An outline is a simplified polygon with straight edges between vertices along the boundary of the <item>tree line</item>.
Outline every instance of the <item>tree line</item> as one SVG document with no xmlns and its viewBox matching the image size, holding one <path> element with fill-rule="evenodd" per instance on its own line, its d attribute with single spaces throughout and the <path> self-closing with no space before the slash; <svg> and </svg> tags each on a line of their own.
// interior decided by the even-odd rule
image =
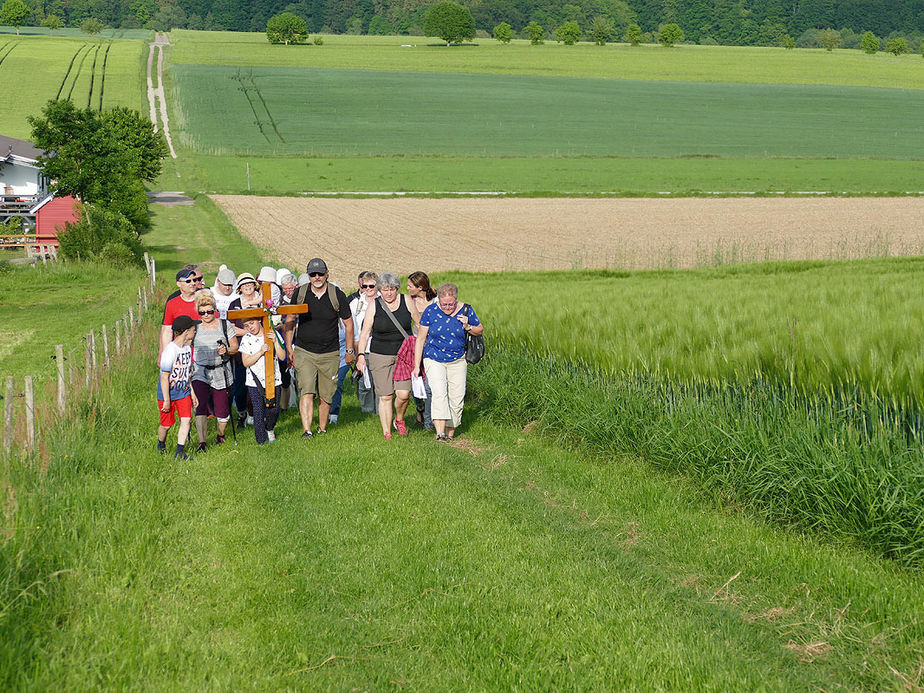
<svg viewBox="0 0 924 693">
<path fill-rule="evenodd" d="M 685 42 L 728 45 L 783 45 L 789 37 L 797 46 L 822 47 L 817 32 L 828 29 L 840 33 L 840 47 L 859 48 L 862 35 L 868 30 L 885 41 L 902 36 L 915 50 L 924 36 L 924 0 L 465 0 L 461 3 L 471 12 L 478 35 L 486 38 L 499 23 L 507 23 L 518 37 L 529 38 L 526 28 L 531 23 L 542 27 L 550 39 L 563 24 L 573 21 L 587 37 L 597 17 L 612 22 L 615 37 L 621 37 L 632 24 L 639 26 L 644 39 L 654 41 L 663 25 L 676 24 L 683 30 Z M 110 27 L 164 30 L 183 28 L 204 30 L 265 31 L 270 18 L 286 11 L 304 19 L 310 33 L 395 34 L 423 35 L 426 12 L 435 0 L 219 0 L 4 0 L 27 6 L 28 14 L 21 24 L 39 24 L 52 15 L 65 26 L 79 27 L 86 19 L 93 18 Z"/>
</svg>

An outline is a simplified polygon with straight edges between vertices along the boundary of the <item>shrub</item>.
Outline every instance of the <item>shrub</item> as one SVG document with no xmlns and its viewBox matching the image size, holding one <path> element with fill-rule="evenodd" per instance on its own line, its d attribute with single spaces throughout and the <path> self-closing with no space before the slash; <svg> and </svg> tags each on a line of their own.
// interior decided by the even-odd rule
<svg viewBox="0 0 924 693">
<path fill-rule="evenodd" d="M 83 33 L 90 35 L 94 35 L 99 33 L 106 27 L 98 18 L 90 17 L 82 21 L 79 27 Z"/>
<path fill-rule="evenodd" d="M 574 45 L 581 37 L 583 32 L 576 21 L 571 20 L 565 22 L 556 29 L 555 34 L 557 42 L 567 45 Z"/>
<path fill-rule="evenodd" d="M 544 43 L 545 32 L 542 26 L 534 21 L 532 21 L 524 27 L 524 32 L 529 39 L 532 45 L 539 45 Z"/>
<path fill-rule="evenodd" d="M 861 41 L 861 47 L 864 53 L 869 54 L 874 54 L 880 50 L 881 40 L 870 31 L 866 31 L 863 35 Z"/>
<path fill-rule="evenodd" d="M 141 242 L 130 221 L 122 214 L 89 204 L 83 204 L 80 208 L 78 221 L 74 223 L 65 223 L 65 229 L 58 234 L 59 248 L 62 257 L 69 259 L 97 260 L 122 266 L 128 264 L 141 265 L 143 252 Z"/>
<path fill-rule="evenodd" d="M 796 48 L 796 41 L 791 36 L 787 34 L 783 38 L 781 46 L 789 50 Z"/>
<path fill-rule="evenodd" d="M 316 35 L 318 36 L 315 36 L 312 42 L 315 45 L 319 45 L 317 46 L 323 45 L 324 41 L 322 36 L 320 35 Z"/>
<path fill-rule="evenodd" d="M 510 24 L 506 22 L 502 22 L 493 28 L 493 35 L 496 40 L 507 45 L 512 40 L 513 34 L 512 28 Z"/>
</svg>

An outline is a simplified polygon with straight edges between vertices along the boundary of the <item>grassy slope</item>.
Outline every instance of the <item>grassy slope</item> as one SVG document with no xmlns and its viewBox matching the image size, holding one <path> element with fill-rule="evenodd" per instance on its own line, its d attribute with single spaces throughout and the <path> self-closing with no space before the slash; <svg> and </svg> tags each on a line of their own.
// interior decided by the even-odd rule
<svg viewBox="0 0 924 693">
<path fill-rule="evenodd" d="M 125 106 L 141 109 L 144 98 L 144 77 L 142 53 L 146 54 L 144 43 L 133 40 L 116 40 L 112 41 L 42 36 L 18 37 L 0 36 L 0 45 L 8 43 L 16 45 L 0 66 L 0 82 L 19 83 L 27 80 L 31 88 L 18 91 L 16 99 L 7 99 L 0 111 L 0 130 L 4 135 L 28 140 L 32 132 L 26 116 L 38 115 L 46 102 L 56 97 L 63 83 L 61 98 L 66 98 L 72 87 L 71 99 L 81 108 L 87 107 L 93 54 L 81 61 L 89 46 L 92 50 L 102 44 L 96 69 L 92 107 L 98 108 L 101 81 L 103 54 L 107 45 L 111 45 L 106 66 L 103 107 Z M 71 60 L 76 55 L 72 69 L 65 82 Z"/>
<path fill-rule="evenodd" d="M 662 475 L 634 459 L 591 457 L 557 449 L 534 435 L 491 425 L 470 406 L 461 448 L 439 447 L 424 433 L 385 445 L 372 418 L 359 418 L 353 397 L 347 396 L 342 420 L 328 437 L 303 444 L 294 413 L 283 418 L 276 447 L 257 449 L 248 430 L 237 448 L 214 449 L 191 464 L 179 465 L 150 453 L 154 433 L 152 355 L 154 329 L 149 325 L 133 357 L 78 411 L 76 425 L 56 435 L 43 464 L 4 467 L 7 518 L 0 552 L 0 679 L 4 688 L 125 688 L 139 685 L 162 690 L 258 687 L 476 689 L 602 688 L 737 689 L 888 688 L 913 680 L 924 652 L 922 575 L 902 570 L 846 546 L 828 546 L 769 528 L 700 492 L 682 478 Z M 193 208 L 155 208 L 155 229 L 147 239 L 164 273 L 191 258 L 214 267 L 220 259 L 240 268 L 259 265 L 259 256 L 206 199 Z M 481 279 L 463 276 L 465 292 L 474 296 Z"/>
<path fill-rule="evenodd" d="M 302 443 L 293 413 L 279 425 L 280 443 L 258 450 L 248 432 L 237 449 L 215 450 L 186 465 L 150 453 L 153 431 L 149 348 L 138 352 L 93 404 L 83 407 L 84 425 L 57 440 L 68 457 L 52 459 L 43 504 L 23 495 L 16 538 L 2 547 L 6 559 L 14 548 L 37 586 L 0 616 L 0 666 L 6 687 L 126 688 L 138 685 L 165 690 L 256 687 L 385 688 L 394 685 L 429 690 L 579 688 L 755 689 L 876 688 L 895 686 L 914 674 L 924 650 L 921 576 L 897 570 L 846 547 L 828 548 L 768 529 L 734 512 L 722 512 L 682 481 L 662 476 L 631 460 L 589 458 L 557 450 L 533 436 L 490 426 L 470 410 L 464 449 L 438 446 L 423 434 L 385 444 L 371 418 L 359 419 L 351 397 L 341 421 L 328 438 Z M 34 468 L 16 469 L 13 485 L 38 484 Z"/>
<path fill-rule="evenodd" d="M 77 366 L 83 363 L 84 354 L 81 340 L 91 329 L 98 330 L 106 323 L 111 335 L 115 321 L 124 317 L 129 306 L 137 303 L 137 289 L 144 277 L 143 269 L 133 268 L 75 267 L 62 265 L 45 267 L 39 265 L 34 269 L 27 266 L 0 266 L 0 293 L 17 299 L 0 303 L 0 321 L 15 328 L 6 330 L 0 338 L 0 376 L 14 375 L 18 379 L 23 375 L 34 375 L 38 380 L 55 378 L 56 368 L 53 358 L 56 344 L 62 344 L 66 355 L 73 350 L 71 357 Z"/>
<path fill-rule="evenodd" d="M 549 75 L 653 80 L 846 85 L 924 89 L 919 55 L 892 56 L 884 53 L 869 57 L 856 49 L 827 52 L 820 50 L 767 48 L 679 46 L 669 49 L 653 45 L 633 47 L 619 43 L 600 47 L 586 43 L 569 47 L 552 43 L 537 47 L 520 40 L 504 46 L 492 40 L 480 40 L 477 46 L 446 48 L 425 37 L 324 36 L 324 46 L 270 46 L 264 33 L 196 32 L 178 30 L 170 33 L 172 64 L 302 66 L 452 72 Z M 416 44 L 414 48 L 404 48 L 401 44 Z"/>
<path fill-rule="evenodd" d="M 181 65 L 173 67 L 176 101 L 182 109 L 184 144 L 201 153 L 394 155 L 423 154 L 497 156 L 554 156 L 561 155 L 655 157 L 680 156 L 924 159 L 924 130 L 919 115 L 924 105 L 924 91 L 846 87 L 675 82 L 516 75 L 437 74 L 425 72 Z"/>
</svg>

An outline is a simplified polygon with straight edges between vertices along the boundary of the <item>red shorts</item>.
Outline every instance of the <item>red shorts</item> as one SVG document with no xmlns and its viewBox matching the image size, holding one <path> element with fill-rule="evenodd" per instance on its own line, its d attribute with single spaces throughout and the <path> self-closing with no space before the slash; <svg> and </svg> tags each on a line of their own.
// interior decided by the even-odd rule
<svg viewBox="0 0 924 693">
<path fill-rule="evenodd" d="M 162 412 L 163 400 L 158 400 L 158 407 L 160 415 L 160 424 L 168 428 L 175 423 L 174 410 L 180 419 L 185 418 L 191 419 L 192 415 L 192 403 L 191 396 L 187 396 L 182 399 L 171 402 L 170 412 Z"/>
</svg>

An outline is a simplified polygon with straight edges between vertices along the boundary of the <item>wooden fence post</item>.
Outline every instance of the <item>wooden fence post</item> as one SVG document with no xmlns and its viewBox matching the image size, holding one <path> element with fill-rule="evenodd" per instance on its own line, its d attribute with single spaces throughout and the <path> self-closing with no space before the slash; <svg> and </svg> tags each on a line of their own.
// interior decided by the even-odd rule
<svg viewBox="0 0 924 693">
<path fill-rule="evenodd" d="M 108 331 L 107 324 L 104 323 L 102 326 L 102 334 L 104 354 L 104 361 L 103 363 L 104 367 L 108 369 L 110 362 L 109 346 Z"/>
<path fill-rule="evenodd" d="M 121 344 L 121 329 L 122 319 L 118 319 L 115 323 L 114 332 L 115 330 L 115 351 L 117 355 L 121 353 L 122 349 Z"/>
<path fill-rule="evenodd" d="M 85 339 L 86 343 L 85 358 L 85 385 L 88 389 L 91 381 L 92 367 L 92 361 L 90 341 L 89 334 Z"/>
<path fill-rule="evenodd" d="M 150 275 L 151 270 L 150 261 L 150 257 L 148 252 L 144 252 L 143 256 L 146 268 L 147 273 Z"/>
<path fill-rule="evenodd" d="M 95 338 L 95 332 L 92 330 L 89 334 L 89 339 L 91 356 L 91 360 L 92 366 L 94 373 L 98 370 L 99 366 L 96 341 Z"/>
<path fill-rule="evenodd" d="M 156 272 L 156 261 L 152 256 L 151 260 L 150 273 L 151 291 L 153 296 L 155 288 Z"/>
<path fill-rule="evenodd" d="M 9 451 L 12 443 L 13 429 L 13 415 L 14 393 L 14 380 L 13 376 L 8 376 L 7 381 L 5 404 L 4 429 L 4 450 Z"/>
<path fill-rule="evenodd" d="M 145 313 L 147 312 L 148 308 L 148 295 L 146 290 L 145 289 L 142 293 L 143 299 L 143 306 Z"/>
<path fill-rule="evenodd" d="M 59 344 L 56 348 L 57 374 L 57 401 L 58 411 L 61 416 L 65 413 L 66 405 L 66 386 L 64 374 L 64 361 L 63 346 Z"/>
<path fill-rule="evenodd" d="M 133 330 L 135 322 L 133 309 L 130 305 L 128 310 L 129 330 Z M 126 346 L 128 346 L 128 340 L 126 337 Z"/>
<path fill-rule="evenodd" d="M 29 375 L 24 377 L 25 393 L 26 421 L 26 451 L 33 452 L 35 445 L 35 423 L 34 400 L 33 376 Z"/>
</svg>

